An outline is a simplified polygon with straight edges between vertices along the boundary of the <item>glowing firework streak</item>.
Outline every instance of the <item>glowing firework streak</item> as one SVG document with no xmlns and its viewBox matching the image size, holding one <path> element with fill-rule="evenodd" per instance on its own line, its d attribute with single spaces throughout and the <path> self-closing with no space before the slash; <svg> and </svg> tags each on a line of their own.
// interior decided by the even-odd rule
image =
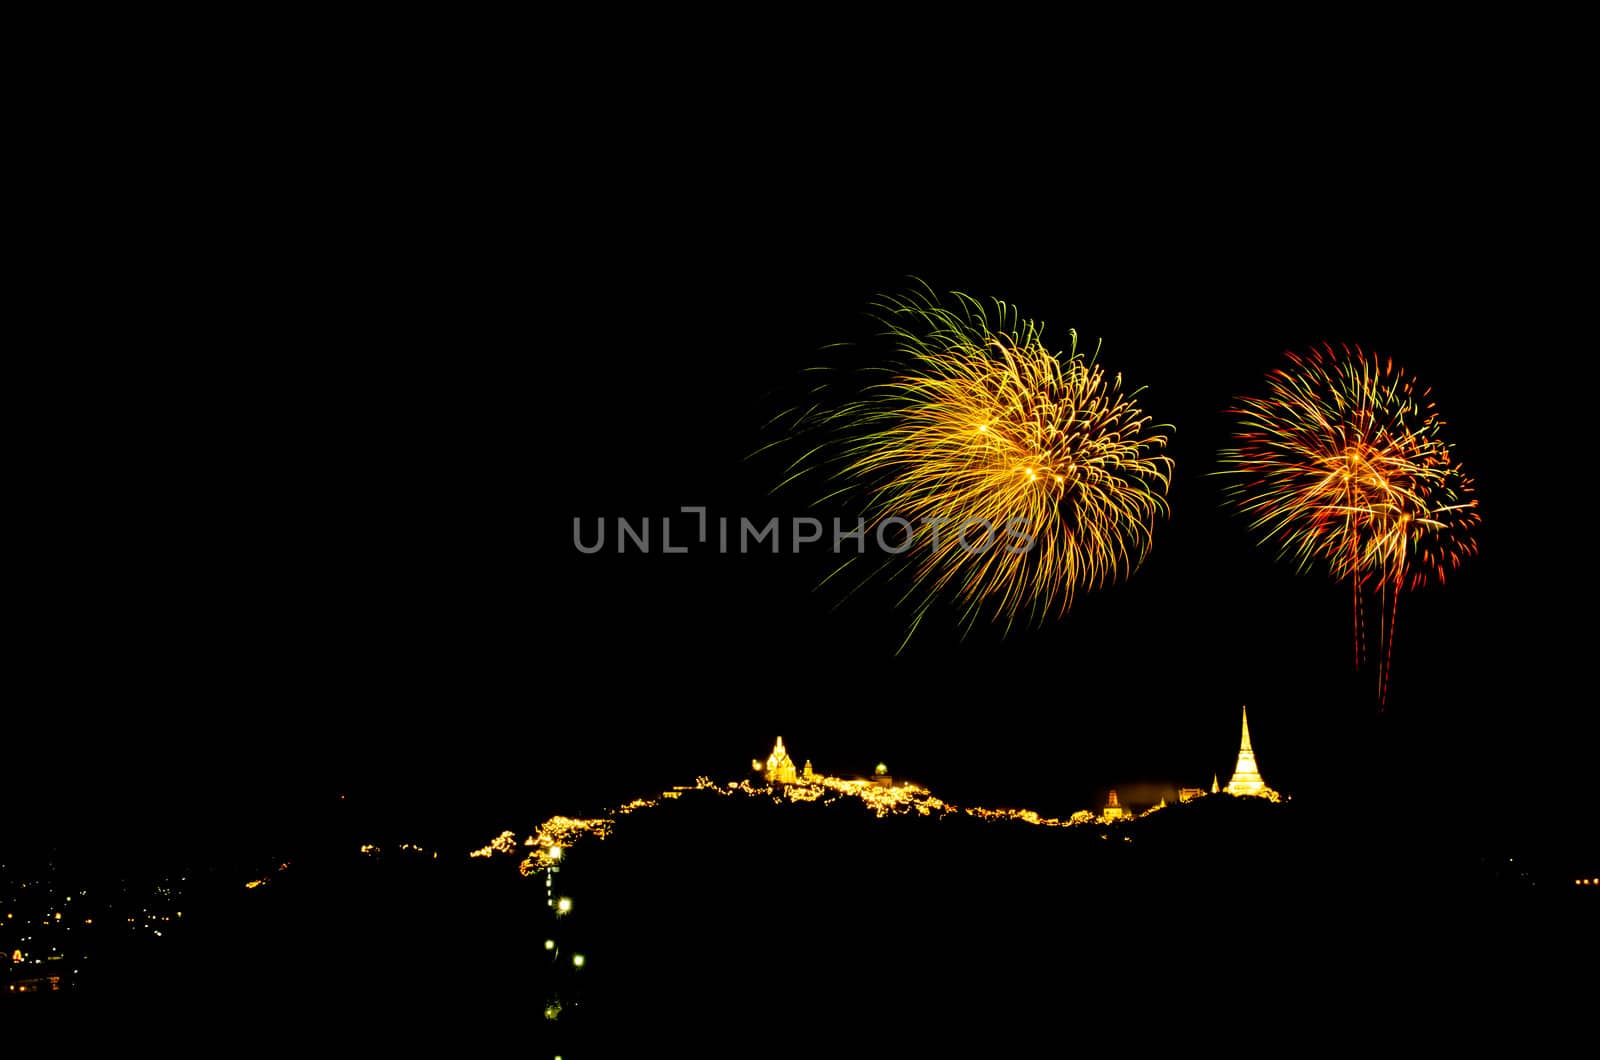
<svg viewBox="0 0 1600 1060">
<path fill-rule="evenodd" d="M 910 581 L 899 601 L 913 609 L 908 638 L 936 600 L 953 598 L 966 629 L 983 613 L 993 620 L 1038 622 L 1067 613 L 1076 591 L 1101 587 L 1131 574 L 1149 553 L 1155 519 L 1165 513 L 1173 460 L 1164 454 L 1169 428 L 1153 425 L 1121 383 L 1078 349 L 1076 331 L 1066 352 L 1054 353 L 1042 343 L 1042 326 L 999 300 L 990 307 L 958 292 L 947 307 L 927 289 L 875 305 L 896 352 L 896 364 L 875 370 L 862 396 L 831 408 L 820 402 L 792 419 L 791 435 L 805 437 L 820 427 L 824 439 L 791 464 L 784 484 L 821 469 L 837 483 L 827 497 L 858 497 L 868 531 L 893 542 L 894 561 L 883 568 Z"/>
<path fill-rule="evenodd" d="M 1234 446 L 1220 453 L 1230 496 L 1265 542 L 1273 542 L 1304 571 L 1324 564 L 1335 579 L 1351 582 L 1356 663 L 1360 667 L 1366 653 L 1362 592 L 1377 593 L 1381 650 L 1377 675 L 1380 710 L 1386 698 L 1399 593 L 1443 579 L 1477 549 L 1471 533 L 1480 520 L 1472 484 L 1440 435 L 1444 424 L 1426 390 L 1388 359 L 1348 346 L 1325 346 L 1306 355 L 1288 354 L 1290 366 L 1270 373 L 1266 397 L 1242 399 L 1233 413 L 1240 418 Z"/>
</svg>

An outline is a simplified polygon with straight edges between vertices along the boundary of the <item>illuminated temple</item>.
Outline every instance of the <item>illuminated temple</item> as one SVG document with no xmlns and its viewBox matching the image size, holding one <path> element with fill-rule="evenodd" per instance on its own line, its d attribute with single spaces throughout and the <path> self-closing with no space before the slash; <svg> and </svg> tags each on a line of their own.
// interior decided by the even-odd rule
<svg viewBox="0 0 1600 1060">
<path fill-rule="evenodd" d="M 769 792 L 790 801 L 813 802 L 839 793 L 861 797 L 882 813 L 914 807 L 919 813 L 954 812 L 955 808 L 935 798 L 918 785 L 895 781 L 885 763 L 879 762 L 870 778 L 838 778 L 817 772 L 809 759 L 800 769 L 779 735 L 768 757 L 750 759 L 751 774 L 766 783 L 754 788 L 744 781 L 741 790 Z M 1164 796 L 1142 811 L 1134 809 L 1113 789 L 1108 791 L 1105 805 L 1095 810 L 1081 810 L 1064 821 L 1043 818 L 1033 811 L 968 808 L 965 812 L 981 816 L 1009 816 L 1035 823 L 1063 825 L 1096 821 L 1103 823 L 1133 820 L 1168 807 Z M 1260 774 L 1250 736 L 1247 711 L 1242 710 L 1240 744 L 1233 773 L 1225 786 L 1214 773 L 1210 792 L 1282 801 L 1285 797 L 1265 783 Z M 1183 787 L 1177 790 L 1178 801 L 1185 803 L 1206 797 L 1207 791 L 1200 787 Z M 686 788 L 664 793 L 664 798 L 674 798 Z"/>
<path fill-rule="evenodd" d="M 767 760 L 765 773 L 769 782 L 774 783 L 793 784 L 797 782 L 796 768 L 783 743 L 780 735 L 773 751 Z"/>
<path fill-rule="evenodd" d="M 1259 772 L 1251 744 L 1246 710 L 1242 707 L 1242 722 L 1241 743 L 1233 775 L 1229 783 L 1223 790 L 1234 796 L 1257 796 L 1278 800 L 1278 793 L 1265 784 Z M 1214 778 L 1214 791 L 1216 783 Z"/>
</svg>

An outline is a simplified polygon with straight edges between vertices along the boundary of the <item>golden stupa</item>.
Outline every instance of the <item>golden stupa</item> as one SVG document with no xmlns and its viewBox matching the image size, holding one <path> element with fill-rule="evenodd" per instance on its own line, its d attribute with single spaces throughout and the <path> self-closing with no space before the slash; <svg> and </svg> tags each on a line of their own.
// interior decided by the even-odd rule
<svg viewBox="0 0 1600 1060">
<path fill-rule="evenodd" d="M 1277 792 L 1267 786 L 1260 775 L 1251 743 L 1248 725 L 1247 713 L 1242 707 L 1242 725 L 1241 744 L 1234 773 L 1229 783 L 1223 790 L 1232 795 L 1265 797 L 1275 800 L 1279 797 Z"/>
</svg>

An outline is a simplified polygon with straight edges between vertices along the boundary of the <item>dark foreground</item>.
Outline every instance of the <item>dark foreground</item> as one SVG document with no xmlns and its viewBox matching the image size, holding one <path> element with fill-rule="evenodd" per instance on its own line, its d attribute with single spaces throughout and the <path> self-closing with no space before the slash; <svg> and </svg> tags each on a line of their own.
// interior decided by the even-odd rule
<svg viewBox="0 0 1600 1060">
<path fill-rule="evenodd" d="M 1159 1040 L 1228 1041 L 1243 1023 L 1281 1033 L 1343 1036 L 1378 1027 L 1436 1036 L 1503 1020 L 1535 1034 L 1560 1024 L 1564 985 L 1582 962 L 1599 890 L 1560 886 L 1568 868 L 1464 854 L 1421 820 L 1373 817 L 1369 809 L 1208 798 L 1129 823 L 1061 829 L 959 818 L 876 817 L 855 803 L 824 807 L 695 794 L 622 819 L 610 839 L 582 841 L 568 853 L 549 893 L 573 899 L 564 917 L 547 906 L 545 876 L 520 877 L 514 856 L 467 860 L 459 853 L 331 842 L 268 868 L 254 889 L 225 869 L 157 882 L 118 902 L 53 883 L 55 898 L 75 892 L 79 932 L 63 960 L 8 965 L 8 987 L 62 991 L 31 999 L 13 994 L 7 1007 L 128 1005 L 191 1029 L 225 1013 L 280 1025 L 327 1025 L 385 1038 L 419 1035 L 528 1044 L 536 1055 L 617 1055 L 626 1039 L 713 1056 L 814 1049 L 855 1056 L 884 1044 L 975 1032 L 993 1042 L 1033 1027 L 1113 1030 L 1123 1049 Z M 9 902 L 31 922 L 42 907 L 25 893 Z"/>
</svg>

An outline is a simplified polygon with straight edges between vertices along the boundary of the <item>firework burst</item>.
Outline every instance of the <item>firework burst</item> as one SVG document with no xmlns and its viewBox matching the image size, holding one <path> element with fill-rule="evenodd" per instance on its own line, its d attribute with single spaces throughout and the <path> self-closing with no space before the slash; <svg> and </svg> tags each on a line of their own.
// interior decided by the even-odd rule
<svg viewBox="0 0 1600 1060">
<path fill-rule="evenodd" d="M 905 585 L 900 601 L 912 608 L 911 633 L 937 600 L 952 599 L 967 629 L 981 615 L 996 621 L 1036 622 L 1068 612 L 1075 592 L 1114 582 L 1135 570 L 1150 550 L 1154 520 L 1164 514 L 1173 461 L 1163 453 L 1168 438 L 1123 390 L 1122 381 L 1079 352 L 1074 331 L 1067 351 L 1054 353 L 1043 342 L 1042 326 L 1001 301 L 988 306 L 957 292 L 947 305 L 926 289 L 875 305 L 895 353 L 891 366 L 873 370 L 859 395 L 836 406 L 814 405 L 790 424 L 803 437 L 821 427 L 825 439 L 790 466 L 791 478 L 819 470 L 833 482 L 829 496 L 855 496 L 869 534 L 891 531 L 899 554 L 879 569 Z"/>
<path fill-rule="evenodd" d="M 1334 579 L 1351 583 L 1357 666 L 1367 655 L 1362 595 L 1376 593 L 1381 647 L 1377 678 L 1380 708 L 1386 696 L 1399 592 L 1443 580 L 1477 549 L 1471 533 L 1480 520 L 1472 485 L 1441 436 L 1444 425 L 1428 392 L 1389 359 L 1352 347 L 1326 345 L 1305 355 L 1288 353 L 1290 365 L 1269 374 L 1266 397 L 1242 399 L 1233 412 L 1239 419 L 1234 446 L 1221 453 L 1228 494 L 1266 543 L 1274 543 L 1304 571 L 1324 564 Z"/>
</svg>

